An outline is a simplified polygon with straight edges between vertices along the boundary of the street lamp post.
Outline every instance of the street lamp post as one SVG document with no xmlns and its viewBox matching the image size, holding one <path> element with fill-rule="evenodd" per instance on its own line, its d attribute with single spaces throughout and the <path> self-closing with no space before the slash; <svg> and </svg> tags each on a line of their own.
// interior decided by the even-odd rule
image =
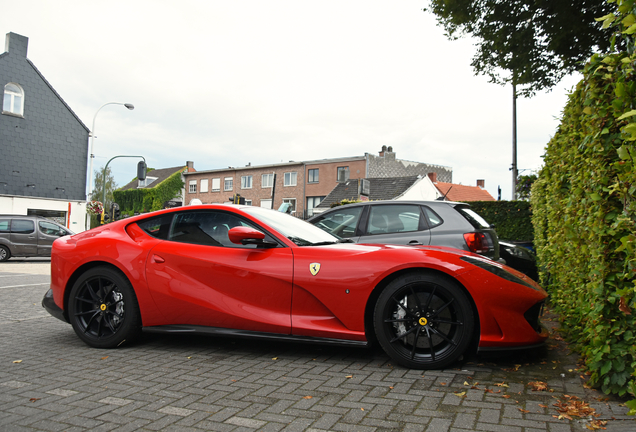
<svg viewBox="0 0 636 432">
<path fill-rule="evenodd" d="M 96 136 L 95 131 L 96 127 L 95 124 L 96 118 L 100 110 L 107 105 L 113 104 L 122 105 L 128 109 L 133 110 L 135 105 L 128 103 L 109 102 L 104 104 L 98 109 L 93 118 L 91 133 L 90 152 L 89 159 L 89 178 L 87 196 L 87 202 L 89 199 L 93 189 L 92 185 L 93 177 L 93 170 L 94 148 L 94 140 Z"/>
</svg>

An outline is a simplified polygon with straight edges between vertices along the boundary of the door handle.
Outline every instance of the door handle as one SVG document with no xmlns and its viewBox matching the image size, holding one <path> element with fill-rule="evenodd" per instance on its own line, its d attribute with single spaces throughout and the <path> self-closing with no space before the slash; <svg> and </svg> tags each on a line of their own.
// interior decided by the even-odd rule
<svg viewBox="0 0 636 432">
<path fill-rule="evenodd" d="M 412 240 L 407 244 L 410 245 L 423 245 L 422 243 L 417 240 Z"/>
<path fill-rule="evenodd" d="M 153 261 L 156 263 L 164 263 L 165 261 L 165 259 L 160 256 L 157 255 L 153 255 Z"/>
</svg>

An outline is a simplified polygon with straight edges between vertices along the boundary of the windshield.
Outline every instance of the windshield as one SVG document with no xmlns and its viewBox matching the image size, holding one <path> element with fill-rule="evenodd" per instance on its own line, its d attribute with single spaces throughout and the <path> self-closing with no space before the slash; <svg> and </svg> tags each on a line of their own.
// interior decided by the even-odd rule
<svg viewBox="0 0 636 432">
<path fill-rule="evenodd" d="M 272 210 L 259 207 L 251 207 L 249 208 L 242 208 L 245 212 L 256 218 L 275 229 L 299 246 L 312 246 L 337 243 L 339 239 L 309 223 L 288 214 Z"/>
</svg>

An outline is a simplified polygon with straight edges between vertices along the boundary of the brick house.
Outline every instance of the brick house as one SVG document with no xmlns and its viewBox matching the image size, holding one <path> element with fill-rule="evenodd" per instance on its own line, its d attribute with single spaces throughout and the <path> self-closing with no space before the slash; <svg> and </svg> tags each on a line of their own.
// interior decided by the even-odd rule
<svg viewBox="0 0 636 432">
<path fill-rule="evenodd" d="M 232 167 L 184 174 L 186 181 L 186 204 L 197 198 L 203 203 L 227 203 L 234 194 L 239 194 L 246 199 L 247 204 L 275 209 L 285 202 L 291 204 L 294 214 L 299 217 L 307 218 L 313 214 L 313 210 L 338 184 L 357 179 L 372 177 L 376 178 L 426 176 L 430 171 L 452 182 L 452 168 L 397 159 L 392 147 L 383 146 L 378 156 L 367 154 L 360 156 L 315 160 L 256 166 Z M 277 184 L 272 188 L 275 176 Z"/>
<path fill-rule="evenodd" d="M 76 232 L 84 230 L 86 210 L 86 185 L 89 130 L 27 57 L 28 38 L 14 33 L 8 33 L 6 37 L 5 52 L 0 55 L 0 85 L 3 91 L 3 104 L 0 116 L 0 140 L 2 151 L 0 162 L 0 213 L 44 216 L 64 225 Z"/>
<path fill-rule="evenodd" d="M 228 203 L 233 195 L 239 194 L 245 199 L 247 204 L 275 209 L 284 203 L 289 203 L 295 215 L 304 217 L 337 185 L 339 177 L 342 181 L 352 178 L 362 178 L 365 174 L 366 161 L 364 156 L 358 157 L 330 159 L 300 162 L 293 162 L 267 165 L 238 167 L 183 173 L 186 180 L 186 196 L 185 203 L 189 203 L 194 199 L 198 199 L 203 203 Z"/>
</svg>

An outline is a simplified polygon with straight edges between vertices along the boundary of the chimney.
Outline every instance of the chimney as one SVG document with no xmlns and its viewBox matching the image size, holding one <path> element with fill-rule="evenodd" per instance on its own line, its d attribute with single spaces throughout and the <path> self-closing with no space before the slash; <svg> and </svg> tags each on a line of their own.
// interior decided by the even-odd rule
<svg viewBox="0 0 636 432">
<path fill-rule="evenodd" d="M 186 164 L 187 169 L 186 172 L 195 172 L 194 166 L 194 162 L 192 161 L 187 161 Z"/>
<path fill-rule="evenodd" d="M 430 179 L 433 183 L 436 183 L 437 181 L 437 173 L 433 172 L 427 174 Z"/>
<path fill-rule="evenodd" d="M 485 189 L 485 180 L 483 179 L 478 179 L 477 182 L 477 186 L 481 188 L 481 189 Z"/>
<path fill-rule="evenodd" d="M 11 32 L 7 33 L 5 43 L 5 52 L 22 57 L 26 58 L 27 54 L 28 44 L 28 38 L 24 36 L 19 35 Z"/>
<path fill-rule="evenodd" d="M 381 151 L 379 152 L 379 156 L 382 157 L 383 157 L 385 153 L 387 150 L 387 146 L 385 145 L 383 145 Z"/>
</svg>

